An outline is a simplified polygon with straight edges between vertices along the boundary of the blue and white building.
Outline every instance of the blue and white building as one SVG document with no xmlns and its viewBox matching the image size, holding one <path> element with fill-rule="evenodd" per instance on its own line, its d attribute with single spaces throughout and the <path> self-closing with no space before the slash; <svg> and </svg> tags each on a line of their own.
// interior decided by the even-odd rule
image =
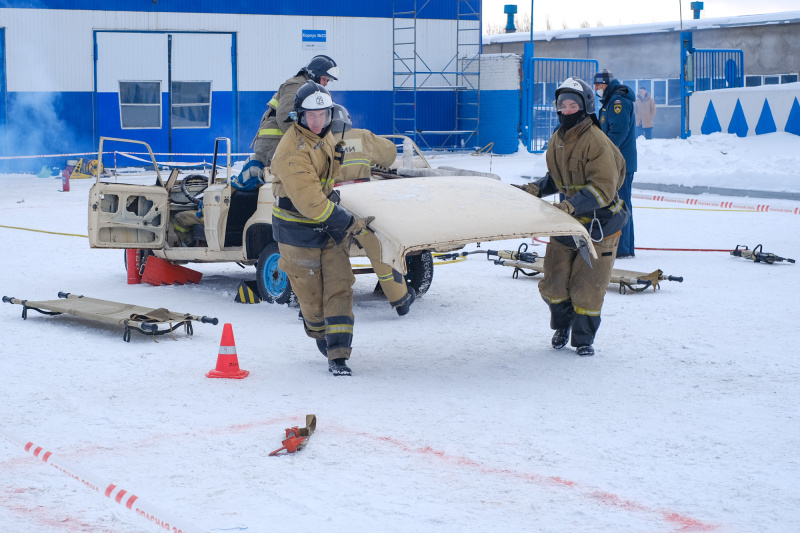
<svg viewBox="0 0 800 533">
<path fill-rule="evenodd" d="M 415 108 L 430 107 L 420 128 L 432 131 L 457 129 L 453 121 L 461 118 L 453 105 L 456 91 L 438 90 L 443 85 L 456 85 L 453 74 L 444 74 L 436 90 L 418 91 L 425 82 L 419 70 L 446 72 L 454 70 L 453 56 L 462 53 L 460 10 L 465 5 L 476 14 L 476 53 L 480 53 L 480 0 L 438 0 L 429 3 L 404 0 L 416 14 L 416 18 L 396 14 L 400 0 L 307 0 L 303 2 L 274 1 L 144 0 L 3 0 L 0 4 L 0 153 L 29 155 L 86 152 L 96 149 L 100 136 L 130 138 L 148 142 L 155 152 L 179 154 L 211 151 L 216 137 L 230 137 L 235 152 L 248 152 L 267 102 L 283 81 L 292 76 L 316 54 L 327 54 L 339 64 L 341 78 L 330 85 L 335 101 L 348 107 L 355 125 L 385 135 L 397 130 L 398 109 L 395 101 L 398 85 L 404 85 L 416 95 Z M 397 29 L 412 26 L 417 75 L 400 82 L 396 77 L 398 41 L 407 40 Z"/>
</svg>

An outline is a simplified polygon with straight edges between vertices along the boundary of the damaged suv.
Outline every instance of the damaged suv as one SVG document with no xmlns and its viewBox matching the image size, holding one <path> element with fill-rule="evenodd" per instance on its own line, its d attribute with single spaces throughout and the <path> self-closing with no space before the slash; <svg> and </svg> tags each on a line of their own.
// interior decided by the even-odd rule
<svg viewBox="0 0 800 533">
<path fill-rule="evenodd" d="M 217 138 L 210 175 L 182 177 L 175 169 L 166 180 L 162 176 L 150 147 L 145 142 L 101 137 L 98 152 L 101 157 L 105 141 L 129 142 L 146 145 L 155 169 L 155 183 L 150 185 L 110 182 L 100 175 L 89 192 L 88 232 L 91 248 L 139 249 L 175 264 L 225 262 L 256 266 L 258 288 L 262 299 L 271 303 L 288 303 L 293 295 L 286 275 L 278 269 L 279 248 L 271 233 L 273 198 L 269 184 L 250 191 L 236 189 L 232 184 L 230 142 L 227 138 Z M 448 175 L 379 180 L 342 186 L 340 205 L 357 216 L 377 215 L 371 226 L 381 243 L 382 261 L 407 276 L 407 283 L 422 295 L 429 289 L 433 275 L 432 253 L 455 251 L 470 243 L 541 236 L 571 235 L 594 255 L 594 249 L 584 228 L 571 217 L 546 202 L 497 180 L 484 177 Z M 196 244 L 188 247 L 182 243 L 174 227 L 175 216 L 184 211 L 197 211 L 200 197 L 204 224 L 193 226 Z M 217 173 L 217 154 L 220 142 L 227 143 L 227 176 Z M 354 244 L 350 256 L 363 256 L 364 252 Z M 367 273 L 372 269 L 356 268 L 355 273 Z"/>
</svg>

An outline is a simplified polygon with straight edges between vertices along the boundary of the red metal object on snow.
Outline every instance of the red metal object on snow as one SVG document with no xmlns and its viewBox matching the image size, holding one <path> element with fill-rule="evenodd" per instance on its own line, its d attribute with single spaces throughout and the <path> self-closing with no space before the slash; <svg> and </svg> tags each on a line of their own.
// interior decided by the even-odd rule
<svg viewBox="0 0 800 533">
<path fill-rule="evenodd" d="M 141 255 L 139 250 L 133 249 L 126 249 L 127 282 L 129 284 L 140 284 L 142 280 L 142 277 L 140 273 L 140 259 Z"/>
<path fill-rule="evenodd" d="M 295 426 L 291 428 L 286 428 L 286 439 L 282 441 L 283 446 L 269 454 L 270 456 L 274 456 L 283 450 L 285 450 L 289 453 L 294 453 L 303 443 L 308 437 L 298 435 L 300 432 L 299 427 Z"/>
<path fill-rule="evenodd" d="M 174 265 L 162 259 L 151 255 L 147 259 L 141 281 L 155 286 L 177 284 L 183 285 L 189 282 L 194 283 L 199 283 L 202 277 L 202 273 L 179 265 Z"/>
<path fill-rule="evenodd" d="M 316 415 L 310 414 L 306 416 L 306 427 L 300 428 L 296 426 L 290 428 L 286 428 L 286 437 L 282 442 L 283 446 L 269 454 L 269 456 L 276 456 L 285 449 L 287 453 L 293 453 L 301 449 L 307 444 L 310 437 L 314 432 L 316 427 Z"/>
</svg>

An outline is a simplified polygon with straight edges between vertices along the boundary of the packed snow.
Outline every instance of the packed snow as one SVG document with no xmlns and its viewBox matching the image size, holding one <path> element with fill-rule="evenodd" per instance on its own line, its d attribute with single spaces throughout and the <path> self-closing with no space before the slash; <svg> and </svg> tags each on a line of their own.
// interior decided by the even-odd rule
<svg viewBox="0 0 800 533">
<path fill-rule="evenodd" d="M 570 347 L 555 352 L 550 346 L 549 314 L 537 291 L 538 277 L 512 277 L 513 270 L 472 254 L 464 262 L 436 265 L 432 287 L 400 318 L 381 296 L 373 294 L 375 275 L 356 276 L 353 377 L 331 377 L 313 341 L 305 336 L 296 308 L 268 304 L 248 305 L 233 302 L 238 283 L 255 278 L 254 268 L 232 264 L 188 265 L 204 273 L 201 283 L 160 287 L 127 284 L 122 251 L 90 249 L 86 237 L 88 180 L 71 180 L 71 192 L 60 192 L 60 180 L 0 174 L 0 294 L 33 300 L 55 299 L 58 291 L 218 318 L 219 326 L 195 323 L 193 337 L 179 330 L 156 341 L 137 333 L 123 343 L 122 329 L 68 316 L 45 316 L 32 311 L 22 321 L 20 305 L 0 304 L 3 336 L 0 407 L 0 528 L 4 531 L 60 532 L 147 532 L 167 529 L 59 470 L 24 450 L 27 441 L 52 453 L 51 464 L 61 461 L 158 505 L 172 521 L 200 531 L 439 532 L 534 531 L 668 531 L 777 532 L 800 530 L 800 397 L 798 264 L 756 264 L 728 254 L 738 243 L 790 258 L 800 257 L 800 201 L 660 194 L 675 201 L 647 200 L 654 193 L 633 189 L 637 257 L 619 261 L 619 268 L 683 276 L 684 283 L 663 281 L 659 290 L 624 295 L 609 284 L 594 357 L 578 357 Z M 687 140 L 639 140 L 639 182 L 800 192 L 800 137 L 782 133 L 742 139 L 721 134 Z M 498 174 L 509 184 L 546 172 L 543 155 L 521 152 L 511 156 L 437 154 L 429 163 Z M 232 324 L 240 367 L 251 372 L 244 380 L 208 379 L 204 375 L 216 365 L 223 323 Z M 302 451 L 271 458 L 289 428 L 314 413 L 318 428 Z M 474 244 L 467 249 L 516 250 L 525 240 Z M 743 208 L 702 207 L 685 203 L 694 197 L 712 205 L 730 201 Z M 530 250 L 544 255 L 544 245 L 527 241 Z M 766 213 L 747 206 L 770 204 Z"/>
</svg>

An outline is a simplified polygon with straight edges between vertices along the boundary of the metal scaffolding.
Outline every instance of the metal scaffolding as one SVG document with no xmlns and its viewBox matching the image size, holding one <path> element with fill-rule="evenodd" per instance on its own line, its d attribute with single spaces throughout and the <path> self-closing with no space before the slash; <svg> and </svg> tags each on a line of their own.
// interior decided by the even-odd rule
<svg viewBox="0 0 800 533">
<path fill-rule="evenodd" d="M 433 9 L 432 0 L 393 0 L 393 128 L 395 134 L 407 135 L 423 148 L 434 149 L 459 149 L 472 148 L 478 141 L 480 105 L 480 73 L 481 25 L 480 0 L 455 0 L 456 13 L 455 44 L 452 55 L 442 68 L 433 67 L 421 56 L 433 54 L 430 50 L 419 50 L 418 37 L 427 38 L 419 34 L 421 21 L 426 19 L 425 15 Z M 429 95 L 421 96 L 422 91 L 443 93 L 443 98 L 436 99 Z M 436 8 L 441 11 L 441 5 L 437 3 Z"/>
</svg>

